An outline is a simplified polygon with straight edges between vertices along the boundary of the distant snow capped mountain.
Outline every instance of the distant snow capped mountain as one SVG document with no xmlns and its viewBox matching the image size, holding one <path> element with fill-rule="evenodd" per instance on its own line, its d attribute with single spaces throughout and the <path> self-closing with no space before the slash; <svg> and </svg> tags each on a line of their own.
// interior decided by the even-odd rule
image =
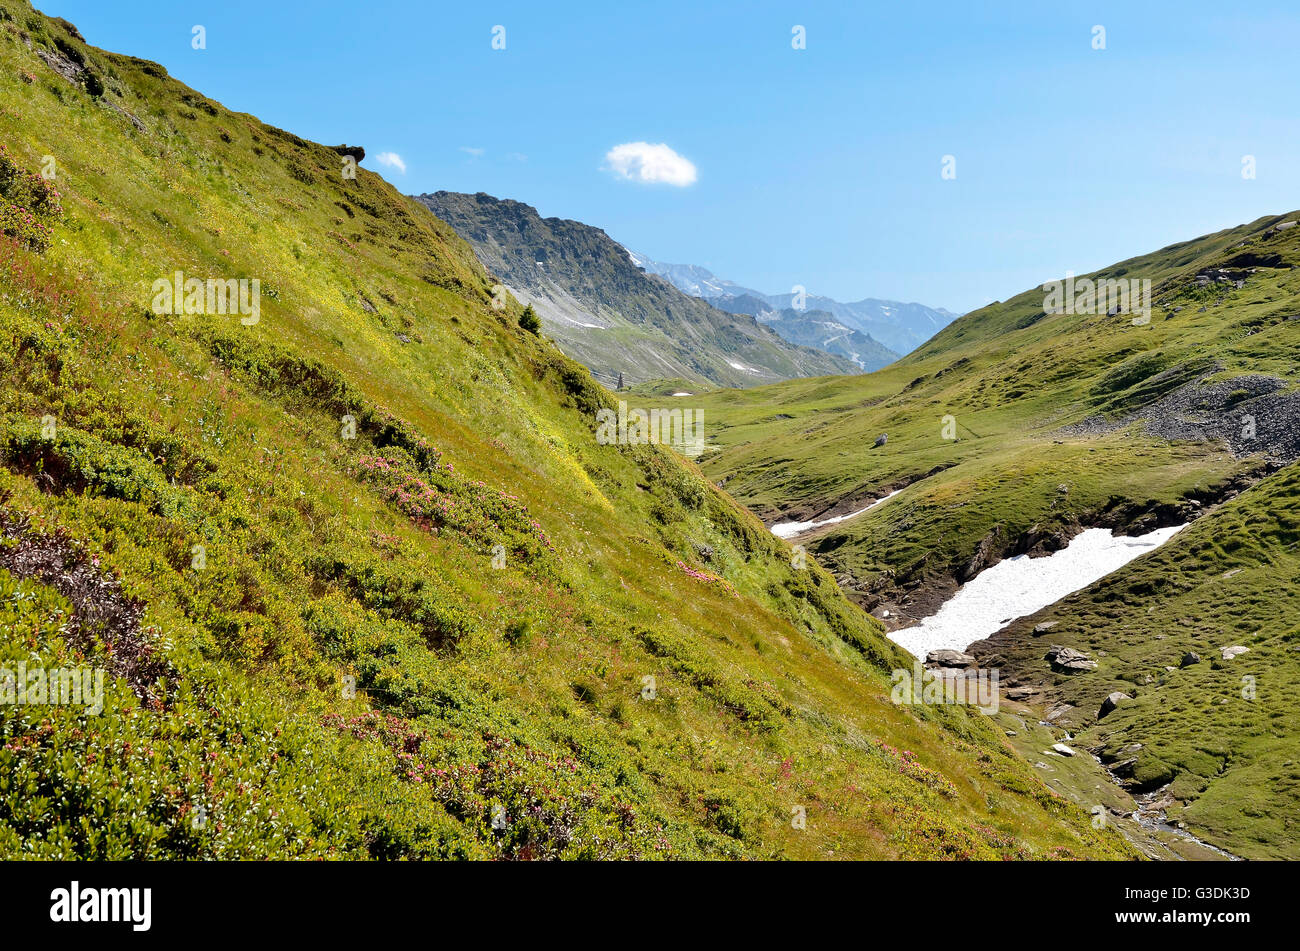
<svg viewBox="0 0 1300 951">
<path fill-rule="evenodd" d="M 741 296 L 748 293 L 758 294 L 733 282 L 719 278 L 703 267 L 687 264 L 667 264 L 653 260 L 626 249 L 634 264 L 648 272 L 665 278 L 680 290 L 692 296 L 708 299 L 733 296 Z"/>
<path fill-rule="evenodd" d="M 817 295 L 808 295 L 804 302 L 804 311 L 825 311 L 850 328 L 869 336 L 890 350 L 900 354 L 910 353 L 961 315 L 942 309 L 916 304 L 870 298 L 848 303 Z M 763 302 L 774 311 L 779 312 L 792 308 L 794 297 L 792 293 L 768 294 L 716 276 L 705 268 L 695 265 L 662 263 L 625 248 L 635 265 L 649 273 L 661 276 L 685 293 L 706 299 L 723 309 L 749 313 L 750 309 L 725 306 L 720 302 L 730 298 L 753 298 Z"/>
</svg>

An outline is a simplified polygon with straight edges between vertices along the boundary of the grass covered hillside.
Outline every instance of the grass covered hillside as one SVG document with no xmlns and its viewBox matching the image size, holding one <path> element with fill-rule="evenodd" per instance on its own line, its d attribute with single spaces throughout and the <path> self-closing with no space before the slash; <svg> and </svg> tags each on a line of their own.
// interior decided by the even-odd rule
<svg viewBox="0 0 1300 951">
<path fill-rule="evenodd" d="M 1119 756 L 1132 791 L 1170 796 L 1168 811 L 1210 841 L 1243 855 L 1295 857 L 1300 798 L 1281 792 L 1295 782 L 1294 737 L 1300 727 L 1284 698 L 1300 672 L 1300 657 L 1287 646 L 1300 616 L 1278 586 L 1294 575 L 1294 533 L 1283 500 L 1300 450 L 1300 231 L 1292 214 L 1263 219 L 1119 264 L 1090 278 L 1150 279 L 1154 298 L 1150 319 L 1102 305 L 1095 313 L 1048 313 L 1041 287 L 960 318 L 903 361 L 865 377 L 791 382 L 752 391 L 708 393 L 699 400 L 718 425 L 719 451 L 701 460 L 705 472 L 769 521 L 808 520 L 855 511 L 896 489 L 900 494 L 869 512 L 800 538 L 860 604 L 900 625 L 929 614 L 960 584 L 1008 554 L 1050 554 L 1089 525 L 1136 532 L 1202 519 L 1156 554 L 984 645 L 984 660 L 1041 689 L 1042 705 L 1071 704 L 1054 718 L 1062 730 L 1090 728 L 1107 693 L 1137 691 L 1138 705 L 1114 713 L 1086 737 L 1108 756 Z M 1081 675 L 1054 675 L 1043 655 L 1053 643 L 1091 650 L 1101 667 Z M 1239 697 L 1239 674 L 1248 667 L 1276 690 L 1272 703 Z M 1260 646 L 1231 663 L 1218 662 L 1221 647 L 1256 643 Z M 1206 662 L 1187 673 L 1165 671 L 1190 650 Z M 1033 625 L 1049 618 L 1059 622 L 1049 638 L 1032 636 Z"/>
<path fill-rule="evenodd" d="M 789 548 L 686 462 L 655 446 L 598 445 L 594 415 L 613 398 L 546 339 L 519 327 L 520 304 L 492 308 L 492 280 L 450 228 L 366 169 L 344 178 L 346 155 L 232 112 L 169 77 L 159 65 L 90 48 L 71 25 L 41 16 L 22 0 L 0 2 L 0 629 L 0 668 L 104 670 L 103 712 L 68 704 L 0 703 L 0 856 L 8 858 L 1131 857 L 1121 837 L 1047 789 L 986 719 L 960 706 L 893 706 L 887 671 L 907 661 L 820 568 L 794 569 Z M 260 281 L 257 314 L 158 313 L 156 283 L 184 278 Z"/>
</svg>

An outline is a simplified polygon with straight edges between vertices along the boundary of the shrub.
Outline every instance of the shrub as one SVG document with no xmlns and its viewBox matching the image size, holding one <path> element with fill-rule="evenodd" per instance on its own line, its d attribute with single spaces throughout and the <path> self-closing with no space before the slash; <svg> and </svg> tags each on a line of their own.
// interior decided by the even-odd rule
<svg viewBox="0 0 1300 951">
<path fill-rule="evenodd" d="M 37 174 L 28 172 L 13 159 L 4 145 L 0 143 L 0 233 L 15 238 L 32 250 L 43 251 L 48 247 L 53 227 L 63 216 L 59 193 L 52 184 Z"/>
<path fill-rule="evenodd" d="M 524 309 L 519 319 L 519 326 L 523 329 L 534 334 L 540 333 L 541 322 L 531 304 L 528 304 Z"/>
</svg>

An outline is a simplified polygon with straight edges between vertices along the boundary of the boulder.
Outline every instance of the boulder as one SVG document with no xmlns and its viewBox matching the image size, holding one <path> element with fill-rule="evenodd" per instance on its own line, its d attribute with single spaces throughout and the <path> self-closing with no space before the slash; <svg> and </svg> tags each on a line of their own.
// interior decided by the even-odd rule
<svg viewBox="0 0 1300 951">
<path fill-rule="evenodd" d="M 1117 708 L 1121 701 L 1134 699 L 1130 695 L 1117 691 L 1109 694 L 1102 703 L 1098 715 L 1099 719 L 1105 716 Z"/>
<path fill-rule="evenodd" d="M 1035 688 L 1027 686 L 1013 687 L 1007 691 L 1007 698 L 1014 701 L 1022 701 L 1026 700 L 1038 692 Z"/>
<path fill-rule="evenodd" d="M 1075 751 L 1071 748 L 1063 743 L 1054 743 L 1051 749 L 1063 756 L 1070 757 L 1075 756 Z"/>
<path fill-rule="evenodd" d="M 878 436 L 874 443 L 874 447 L 879 447 L 883 446 L 887 443 L 888 439 L 887 434 L 883 433 L 879 436 Z"/>
<path fill-rule="evenodd" d="M 1098 664 L 1085 653 L 1076 649 L 1053 644 L 1045 656 L 1054 671 L 1065 673 L 1078 673 L 1098 668 Z"/>
<path fill-rule="evenodd" d="M 1249 652 L 1249 648 L 1242 646 L 1229 646 L 1221 649 L 1221 655 L 1223 660 L 1230 660 L 1241 654 Z"/>
<path fill-rule="evenodd" d="M 1185 668 L 1201 662 L 1201 657 L 1194 652 L 1186 652 L 1180 662 L 1180 667 Z"/>
<path fill-rule="evenodd" d="M 1054 722 L 1062 717 L 1066 714 L 1075 709 L 1073 706 L 1067 703 L 1058 703 L 1048 710 L 1045 715 L 1045 720 L 1050 723 Z"/>
<path fill-rule="evenodd" d="M 978 666 L 976 659 L 971 655 L 960 651 L 948 649 L 930 651 L 926 658 L 926 665 L 950 668 L 974 668 Z"/>
</svg>

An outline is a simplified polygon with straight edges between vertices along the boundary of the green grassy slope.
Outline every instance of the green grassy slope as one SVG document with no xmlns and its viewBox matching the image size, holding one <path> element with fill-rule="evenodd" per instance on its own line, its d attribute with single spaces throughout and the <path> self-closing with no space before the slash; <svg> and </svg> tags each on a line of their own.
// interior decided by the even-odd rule
<svg viewBox="0 0 1300 951">
<path fill-rule="evenodd" d="M 897 365 L 862 378 L 795 381 L 745 392 L 725 391 L 700 397 L 721 450 L 701 460 L 705 472 L 770 521 L 840 515 L 902 486 L 889 503 L 805 539 L 809 549 L 866 608 L 891 611 L 890 624 L 930 614 L 957 584 L 1007 554 L 1057 550 L 1083 527 L 1101 525 L 1133 532 L 1188 521 L 1246 490 L 1212 520 L 1175 538 L 1158 557 L 1194 563 L 1209 579 L 1235 568 L 1240 555 L 1256 567 L 1222 584 L 1151 578 L 1153 559 L 1118 572 L 1115 585 L 1145 585 L 1145 595 L 1110 599 L 1114 589 L 1102 584 L 1053 613 L 1081 645 L 1107 656 L 1101 670 L 1064 682 L 1041 657 L 1049 645 L 1028 636 L 1026 623 L 986 646 L 985 654 L 1000 654 L 1015 675 L 1048 688 L 1043 699 L 1081 705 L 1060 724 L 1087 729 L 1114 683 L 1155 668 L 1158 681 L 1176 648 L 1195 649 L 1218 658 L 1218 639 L 1248 636 L 1230 617 L 1239 616 L 1265 639 L 1285 638 L 1298 619 L 1289 599 L 1274 597 L 1279 578 L 1293 575 L 1292 555 L 1281 552 L 1287 531 L 1271 542 L 1253 535 L 1286 525 L 1285 513 L 1260 498 L 1269 482 L 1249 487 L 1297 457 L 1300 407 L 1294 384 L 1300 376 L 1300 228 L 1275 228 L 1296 215 L 1267 218 L 1121 263 L 1099 276 L 1151 278 L 1156 302 L 1149 325 L 1134 324 L 1131 314 L 1045 314 L 1042 288 L 962 317 Z M 1290 715 L 1262 703 L 1221 703 L 1228 681 L 1170 674 L 1166 690 L 1144 689 L 1146 718 L 1106 739 L 1129 712 L 1087 735 L 1099 748 L 1144 741 L 1139 792 L 1172 783 L 1170 808 L 1212 842 L 1245 855 L 1295 855 L 1294 825 L 1300 800 L 1286 790 L 1297 727 Z M 1300 658 L 1279 648 L 1269 675 L 1284 686 L 1300 674 Z M 1272 479 L 1295 478 L 1289 467 Z"/>
<path fill-rule="evenodd" d="M 367 170 L 345 180 L 339 153 L 227 110 L 166 76 L 160 66 L 87 47 L 71 27 L 36 14 L 23 0 L 0 0 L 0 171 L 0 331 L 0 668 L 98 666 L 109 674 L 104 711 L 0 703 L 0 855 L 7 857 L 1118 857 L 1132 854 L 1114 832 L 1093 830 L 1084 811 L 1049 792 L 986 720 L 957 706 L 898 707 L 888 702 L 888 670 L 905 660 L 821 569 L 792 569 L 789 549 L 687 463 L 656 447 L 600 446 L 594 414 L 612 398 L 548 342 L 518 328 L 519 305 L 491 308 L 489 277 L 448 227 Z M 179 269 L 189 276 L 261 280 L 261 320 L 248 327 L 232 316 L 153 313 L 151 283 Z M 29 177 L 53 156 L 58 197 Z M 806 829 L 791 824 L 794 806 L 806 809 Z"/>
</svg>

